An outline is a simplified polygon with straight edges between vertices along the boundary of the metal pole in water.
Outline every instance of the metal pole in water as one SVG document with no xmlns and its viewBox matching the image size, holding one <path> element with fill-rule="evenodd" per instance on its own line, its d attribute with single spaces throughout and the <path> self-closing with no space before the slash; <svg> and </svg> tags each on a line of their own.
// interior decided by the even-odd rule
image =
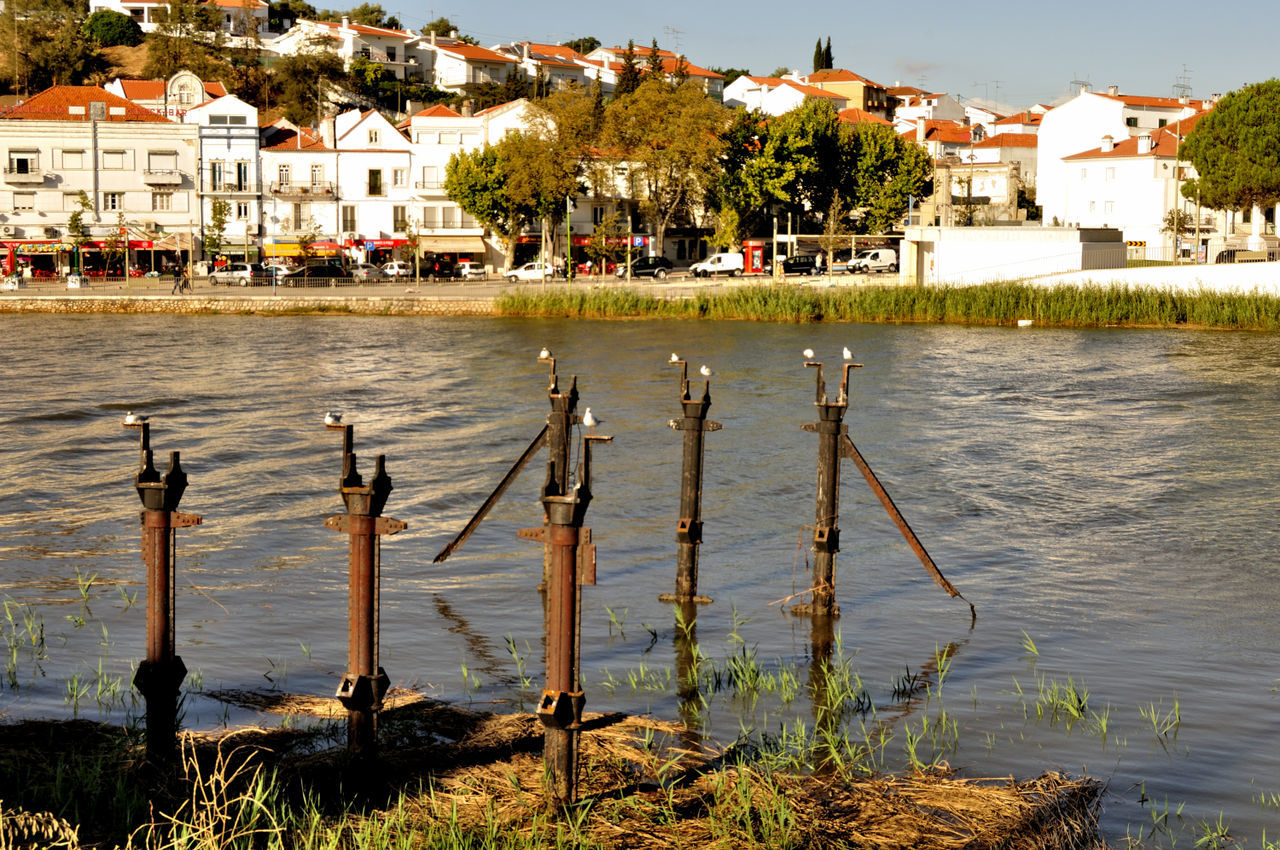
<svg viewBox="0 0 1280 850">
<path fill-rule="evenodd" d="M 701 398 L 696 400 L 691 397 L 687 372 L 687 362 L 673 353 L 669 363 L 681 367 L 681 403 L 684 416 L 669 421 L 670 428 L 684 433 L 679 516 L 676 535 L 678 545 L 675 590 L 674 594 L 660 594 L 659 602 L 692 602 L 702 604 L 710 603 L 712 599 L 697 594 L 698 564 L 698 547 L 702 540 L 701 502 L 704 453 L 704 433 L 722 429 L 722 424 L 706 419 L 711 402 L 709 387 L 710 370 L 704 365 L 701 372 L 707 377 Z"/>
<path fill-rule="evenodd" d="M 348 623 L 349 653 L 348 664 L 335 695 L 348 711 L 348 749 L 355 756 L 368 759 L 377 754 L 377 716 L 389 684 L 389 678 L 379 663 L 379 638 L 380 536 L 397 533 L 407 527 L 405 522 L 381 515 L 393 486 L 385 468 L 385 455 L 377 455 L 374 478 L 366 486 L 356 468 L 357 459 L 353 449 L 353 426 L 341 424 L 330 415 L 325 426 L 344 433 L 343 468 L 339 489 L 348 513 L 329 517 L 324 521 L 325 527 L 350 535 Z"/>
<path fill-rule="evenodd" d="M 156 766 L 172 765 L 176 755 L 177 701 L 181 684 L 187 672 L 181 657 L 176 654 L 174 595 L 175 529 L 202 524 L 201 516 L 180 513 L 176 510 L 187 485 L 187 476 L 180 467 L 180 452 L 171 451 L 168 471 L 162 477 L 154 465 L 146 417 L 137 417 L 131 412 L 125 416 L 124 427 L 140 429 L 141 455 L 140 469 L 135 476 L 135 487 L 144 507 L 141 517 L 143 558 L 147 574 L 147 642 L 145 659 L 139 663 L 134 683 L 146 700 L 147 760 Z"/>
<path fill-rule="evenodd" d="M 839 549 L 838 504 L 841 449 L 840 441 L 847 431 L 843 418 L 847 409 L 849 370 L 861 365 L 845 362 L 838 397 L 833 403 L 827 396 L 822 363 L 808 358 L 804 366 L 816 369 L 816 401 L 820 421 L 805 424 L 802 429 L 819 435 L 816 508 L 813 543 L 814 561 L 811 589 L 811 602 L 797 605 L 790 609 L 793 614 L 832 617 L 840 616 L 834 595 L 834 574 L 835 556 Z"/>
</svg>

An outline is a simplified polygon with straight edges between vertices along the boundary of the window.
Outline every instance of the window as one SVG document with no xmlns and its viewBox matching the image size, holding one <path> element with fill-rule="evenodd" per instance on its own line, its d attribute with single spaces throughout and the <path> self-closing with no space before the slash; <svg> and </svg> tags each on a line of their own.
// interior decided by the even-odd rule
<svg viewBox="0 0 1280 850">
<path fill-rule="evenodd" d="M 677 260 L 682 261 L 686 259 L 686 240 L 675 240 L 677 251 Z"/>
<path fill-rule="evenodd" d="M 1088 209 L 1090 213 L 1094 213 L 1096 210 L 1096 201 L 1090 200 L 1089 202 Z"/>
<path fill-rule="evenodd" d="M 1136 116 L 1133 117 L 1126 117 L 1125 122 L 1126 126 L 1130 128 L 1138 128 L 1138 120 Z"/>
<path fill-rule="evenodd" d="M 278 182 L 280 186 L 287 187 L 290 183 L 290 165 L 287 163 L 283 163 L 278 166 Z"/>
<path fill-rule="evenodd" d="M 442 227 L 447 228 L 452 228 L 457 226 L 457 215 L 459 208 L 453 205 L 448 205 L 441 208 L 442 216 Z"/>
<path fill-rule="evenodd" d="M 407 186 L 407 178 L 408 170 L 404 168 L 395 168 L 393 171 L 393 187 L 403 187 Z"/>
<path fill-rule="evenodd" d="M 356 207 L 353 205 L 344 205 L 342 208 L 342 226 L 341 228 L 343 232 L 352 233 L 356 232 Z"/>
<path fill-rule="evenodd" d="M 1160 118 L 1157 123 L 1158 128 L 1164 128 L 1168 123 L 1168 119 Z"/>
<path fill-rule="evenodd" d="M 78 192 L 68 192 L 63 194 L 63 200 L 62 211 L 76 211 L 81 209 Z"/>
<path fill-rule="evenodd" d="M 177 153 L 172 151 L 165 151 L 159 152 L 153 151 L 148 153 L 148 170 L 155 172 L 169 172 L 177 170 Z"/>
<path fill-rule="evenodd" d="M 10 151 L 8 171 L 15 174 L 34 174 L 39 172 L 38 151 Z"/>
<path fill-rule="evenodd" d="M 593 226 L 599 226 L 606 217 L 606 209 L 602 206 L 595 206 L 592 210 L 592 220 Z"/>
<path fill-rule="evenodd" d="M 1081 182 L 1085 182 L 1087 179 L 1087 168 L 1082 168 L 1080 172 L 1080 178 Z"/>
<path fill-rule="evenodd" d="M 125 168 L 125 151 L 120 151 L 104 150 L 102 153 L 102 168 L 116 170 Z"/>
<path fill-rule="evenodd" d="M 393 46 L 388 46 L 386 49 L 386 56 L 388 62 L 396 62 L 396 48 Z"/>
<path fill-rule="evenodd" d="M 1115 167 L 1108 167 L 1105 174 L 1106 182 L 1115 182 Z"/>
<path fill-rule="evenodd" d="M 383 196 L 382 173 L 382 169 L 368 169 L 367 195 L 372 196 Z"/>
<path fill-rule="evenodd" d="M 415 144 L 435 144 L 437 141 L 437 134 L 433 132 L 418 132 L 414 138 Z"/>
<path fill-rule="evenodd" d="M 460 137 L 461 145 L 466 148 L 470 148 L 479 147 L 481 143 L 481 138 L 479 132 L 463 132 Z"/>
<path fill-rule="evenodd" d="M 300 203 L 294 203 L 292 211 L 293 215 L 292 228 L 296 231 L 300 231 L 304 229 L 309 222 L 310 216 L 309 205 Z"/>
<path fill-rule="evenodd" d="M 67 170 L 76 170 L 84 168 L 84 151 L 78 150 L 74 151 L 62 151 L 62 167 Z"/>
<path fill-rule="evenodd" d="M 221 191 L 224 186 L 224 163 L 220 162 L 211 162 L 209 166 L 209 187 L 211 191 Z"/>
<path fill-rule="evenodd" d="M 35 208 L 35 193 L 15 193 L 13 197 L 13 207 L 15 211 L 33 211 Z"/>
<path fill-rule="evenodd" d="M 238 201 L 236 204 L 236 219 L 242 221 L 247 221 L 250 216 L 250 203 L 243 201 Z"/>
<path fill-rule="evenodd" d="M 474 218 L 465 211 L 461 211 L 460 215 L 461 221 L 461 227 L 467 228 L 470 227 L 475 227 L 479 226 Z"/>
<path fill-rule="evenodd" d="M 324 180 L 324 169 L 323 164 L 312 164 L 310 171 L 311 186 L 319 186 L 323 184 Z"/>
<path fill-rule="evenodd" d="M 439 187 L 438 170 L 438 166 L 423 166 L 422 171 L 422 182 L 419 188 L 430 189 Z"/>
<path fill-rule="evenodd" d="M 376 129 L 370 129 L 368 132 L 368 143 L 371 145 L 380 145 L 380 131 Z"/>
<path fill-rule="evenodd" d="M 442 145 L 457 145 L 459 142 L 459 134 L 456 132 L 441 132 L 439 136 L 439 143 Z"/>
<path fill-rule="evenodd" d="M 393 207 L 393 231 L 398 232 L 404 232 L 407 228 L 407 224 L 406 207 L 402 205 L 397 205 Z"/>
<path fill-rule="evenodd" d="M 1112 215 L 1114 212 L 1114 201 L 1106 201 L 1104 204 L 1104 213 L 1107 215 Z"/>
<path fill-rule="evenodd" d="M 425 206 L 422 211 L 422 222 L 424 228 L 436 228 L 438 221 L 438 212 L 439 208 L 435 206 Z"/>
<path fill-rule="evenodd" d="M 169 192 L 154 192 L 151 196 L 151 211 L 168 211 L 172 210 L 172 205 L 173 193 Z"/>
<path fill-rule="evenodd" d="M 123 193 L 115 192 L 104 192 L 102 198 L 102 209 L 109 211 L 117 211 L 124 209 L 124 202 Z"/>
<path fill-rule="evenodd" d="M 235 164 L 236 176 L 236 191 L 247 191 L 250 187 L 250 162 L 238 162 Z"/>
<path fill-rule="evenodd" d="M 209 118 L 209 125 L 227 125 L 229 116 L 223 115 L 211 115 Z"/>
</svg>

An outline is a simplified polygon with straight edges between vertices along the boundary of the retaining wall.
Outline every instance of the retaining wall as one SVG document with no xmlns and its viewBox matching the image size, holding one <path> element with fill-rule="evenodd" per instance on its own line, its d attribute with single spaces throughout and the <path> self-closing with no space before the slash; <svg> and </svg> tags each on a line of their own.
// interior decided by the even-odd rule
<svg viewBox="0 0 1280 850">
<path fill-rule="evenodd" d="M 0 298 L 0 313 L 123 313 L 219 314 L 328 313 L 379 315 L 493 316 L 492 299 L 442 299 L 396 296 L 288 296 L 205 297 L 198 295 L 165 296 L 155 295 L 7 295 Z"/>
</svg>

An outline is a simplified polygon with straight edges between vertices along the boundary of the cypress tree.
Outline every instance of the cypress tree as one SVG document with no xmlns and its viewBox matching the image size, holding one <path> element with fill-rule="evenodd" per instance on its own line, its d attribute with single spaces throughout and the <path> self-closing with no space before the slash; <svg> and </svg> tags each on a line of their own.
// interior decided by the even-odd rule
<svg viewBox="0 0 1280 850">
<path fill-rule="evenodd" d="M 823 69 L 834 69 L 834 63 L 830 37 L 828 36 L 823 56 Z"/>
<path fill-rule="evenodd" d="M 823 55 L 824 57 L 821 38 L 816 41 L 813 57 L 813 71 L 816 72 L 822 69 Z"/>
<path fill-rule="evenodd" d="M 615 98 L 627 95 L 639 88 L 640 76 L 633 40 L 629 40 L 627 47 L 623 54 L 622 68 L 619 72 L 614 94 Z"/>
</svg>

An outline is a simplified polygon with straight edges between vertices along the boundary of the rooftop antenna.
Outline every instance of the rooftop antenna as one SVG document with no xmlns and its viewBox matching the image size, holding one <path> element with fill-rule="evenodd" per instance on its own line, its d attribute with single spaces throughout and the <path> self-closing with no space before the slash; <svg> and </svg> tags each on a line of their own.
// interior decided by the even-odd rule
<svg viewBox="0 0 1280 850">
<path fill-rule="evenodd" d="M 1174 96 L 1180 98 L 1184 97 L 1190 98 L 1192 94 L 1192 87 L 1190 83 L 1191 73 L 1189 68 L 1184 63 L 1182 69 L 1182 73 L 1175 78 L 1175 83 L 1172 88 Z"/>
<path fill-rule="evenodd" d="M 673 52 L 681 54 L 681 38 L 683 34 L 683 30 L 670 25 L 663 26 L 664 36 L 669 44 L 673 44 Z"/>
<path fill-rule="evenodd" d="M 1081 80 L 1077 74 L 1076 77 L 1069 84 L 1074 92 L 1079 93 L 1090 90 L 1092 87 L 1091 83 L 1087 79 Z"/>
</svg>

